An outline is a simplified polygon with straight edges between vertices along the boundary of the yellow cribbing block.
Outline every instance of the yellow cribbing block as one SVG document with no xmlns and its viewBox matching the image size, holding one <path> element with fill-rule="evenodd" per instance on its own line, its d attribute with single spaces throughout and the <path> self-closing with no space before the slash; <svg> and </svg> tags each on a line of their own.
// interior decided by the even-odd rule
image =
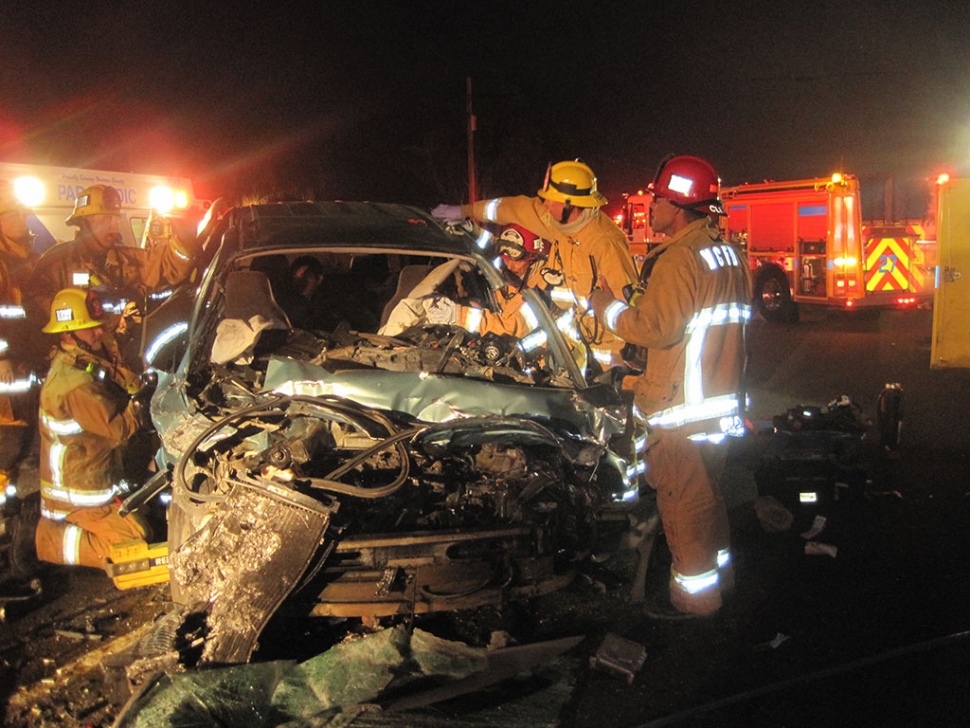
<svg viewBox="0 0 970 728">
<path fill-rule="evenodd" d="M 149 544 L 142 540 L 131 540 L 112 545 L 104 568 L 118 589 L 127 589 L 135 587 L 167 582 L 170 575 L 167 543 Z"/>
</svg>

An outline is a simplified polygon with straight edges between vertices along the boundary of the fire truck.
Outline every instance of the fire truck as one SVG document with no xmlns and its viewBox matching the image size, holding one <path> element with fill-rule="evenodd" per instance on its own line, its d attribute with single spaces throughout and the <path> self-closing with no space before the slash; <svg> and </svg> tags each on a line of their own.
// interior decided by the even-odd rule
<svg viewBox="0 0 970 728">
<path fill-rule="evenodd" d="M 624 207 L 614 218 L 614 222 L 626 233 L 630 251 L 638 268 L 649 250 L 663 241 L 664 235 L 652 232 L 649 220 L 649 207 L 653 196 L 641 190 L 634 194 L 624 194 Z"/>
<path fill-rule="evenodd" d="M 909 307 L 933 303 L 936 261 L 935 185 L 927 180 L 906 184 L 889 178 L 865 188 L 855 176 L 836 174 L 829 178 L 757 183 L 720 189 L 727 216 L 722 220 L 727 238 L 746 250 L 752 268 L 754 303 L 766 321 L 796 321 L 800 304 L 850 309 L 868 306 Z"/>
<path fill-rule="evenodd" d="M 142 246 L 153 209 L 165 214 L 186 214 L 205 203 L 195 199 L 191 179 L 185 178 L 39 165 L 0 162 L 0 178 L 11 181 L 18 199 L 33 212 L 28 218 L 28 227 L 35 236 L 34 246 L 40 252 L 59 242 L 74 239 L 76 230 L 65 222 L 72 212 L 76 198 L 85 187 L 100 183 L 115 187 L 122 197 L 122 213 L 126 222 L 120 227 L 124 245 Z"/>
</svg>

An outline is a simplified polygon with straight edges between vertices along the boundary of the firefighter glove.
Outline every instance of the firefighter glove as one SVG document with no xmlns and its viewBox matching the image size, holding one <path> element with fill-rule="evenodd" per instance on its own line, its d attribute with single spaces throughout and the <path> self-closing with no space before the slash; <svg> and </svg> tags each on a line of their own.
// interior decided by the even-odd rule
<svg viewBox="0 0 970 728">
<path fill-rule="evenodd" d="M 457 205 L 452 205 L 440 204 L 431 210 L 431 215 L 448 223 L 459 223 L 466 218 L 462 213 L 461 206 Z"/>
<path fill-rule="evenodd" d="M 601 320 L 607 308 L 615 299 L 612 293 L 599 289 L 593 291 L 590 297 L 590 306 L 597 318 Z"/>
<path fill-rule="evenodd" d="M 143 315 L 136 301 L 128 301 L 125 305 L 115 331 L 119 335 L 125 335 L 131 333 L 142 321 Z"/>
</svg>

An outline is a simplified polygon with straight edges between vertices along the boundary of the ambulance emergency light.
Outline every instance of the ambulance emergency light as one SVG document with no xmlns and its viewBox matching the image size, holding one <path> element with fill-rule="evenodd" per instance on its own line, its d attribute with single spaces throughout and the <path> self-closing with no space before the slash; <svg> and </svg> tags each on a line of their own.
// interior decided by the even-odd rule
<svg viewBox="0 0 970 728">
<path fill-rule="evenodd" d="M 150 206 L 159 213 L 166 214 L 170 212 L 174 209 L 183 209 L 187 208 L 189 203 L 188 194 L 185 190 L 176 189 L 163 185 L 157 185 L 150 190 L 149 197 Z"/>
<path fill-rule="evenodd" d="M 35 207 L 39 205 L 43 202 L 46 195 L 46 191 L 45 186 L 41 180 L 35 177 L 29 176 L 24 176 L 14 179 L 13 183 L 14 195 L 20 203 L 27 207 Z"/>
</svg>

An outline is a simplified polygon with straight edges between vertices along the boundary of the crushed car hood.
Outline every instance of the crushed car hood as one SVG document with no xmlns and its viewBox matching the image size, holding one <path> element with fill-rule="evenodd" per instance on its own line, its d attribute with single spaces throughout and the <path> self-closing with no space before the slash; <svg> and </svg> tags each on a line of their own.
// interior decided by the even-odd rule
<svg viewBox="0 0 970 728">
<path fill-rule="evenodd" d="M 270 358 L 262 391 L 289 395 L 338 396 L 372 408 L 402 413 L 425 423 L 442 423 L 465 418 L 501 415 L 554 423 L 558 431 L 580 437 L 595 433 L 597 440 L 603 441 L 623 430 L 622 412 L 617 411 L 617 417 L 610 416 L 610 409 L 596 399 L 609 388 L 592 388 L 582 391 L 558 387 L 508 385 L 484 379 L 402 371 L 351 369 L 333 372 L 303 360 L 275 356 Z M 162 374 L 152 408 L 152 415 L 162 441 L 161 461 L 172 465 L 190 444 L 211 422 L 188 405 L 179 378 Z"/>
</svg>

